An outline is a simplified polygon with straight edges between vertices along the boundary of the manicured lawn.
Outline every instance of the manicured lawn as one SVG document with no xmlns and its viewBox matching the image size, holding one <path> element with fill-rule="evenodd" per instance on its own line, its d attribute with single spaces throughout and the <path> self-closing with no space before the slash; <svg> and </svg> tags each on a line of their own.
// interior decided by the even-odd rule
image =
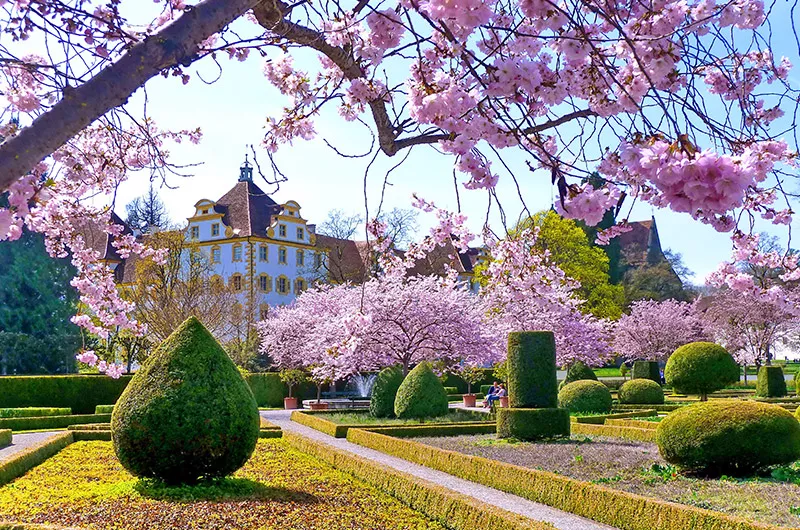
<svg viewBox="0 0 800 530">
<path fill-rule="evenodd" d="M 417 419 L 376 418 L 365 412 L 352 412 L 330 413 L 321 414 L 320 417 L 335 423 L 345 425 L 353 424 L 368 425 L 380 424 L 383 425 L 413 425 L 443 423 L 461 422 L 489 421 L 494 419 L 493 415 L 461 410 L 451 410 L 447 415 L 419 420 Z"/>
<path fill-rule="evenodd" d="M 592 371 L 599 377 L 621 377 L 621 372 L 620 374 L 619 368 L 596 368 Z"/>
<path fill-rule="evenodd" d="M 574 436 L 569 440 L 547 443 L 528 443 L 499 440 L 493 435 L 475 435 L 444 438 L 416 438 L 415 441 L 445 449 L 506 462 L 521 466 L 554 472 L 577 479 L 603 484 L 609 487 L 648 496 L 718 511 L 752 520 L 784 526 L 800 527 L 800 462 L 779 468 L 763 477 L 740 480 L 724 478 L 714 479 L 680 476 L 676 469 L 661 459 L 655 444 L 625 441 L 613 438 Z"/>
<path fill-rule="evenodd" d="M 444 529 L 440 525 L 362 482 L 336 470 L 314 458 L 292 449 L 280 439 L 260 440 L 251 460 L 231 478 L 190 487 L 186 486 L 170 488 L 149 480 L 138 480 L 126 472 L 116 459 L 110 442 L 76 442 L 17 480 L 0 488 L 0 519 L 95 528 L 136 529 L 196 528 L 211 529 L 285 529 L 292 528 L 337 529 Z"/>
</svg>

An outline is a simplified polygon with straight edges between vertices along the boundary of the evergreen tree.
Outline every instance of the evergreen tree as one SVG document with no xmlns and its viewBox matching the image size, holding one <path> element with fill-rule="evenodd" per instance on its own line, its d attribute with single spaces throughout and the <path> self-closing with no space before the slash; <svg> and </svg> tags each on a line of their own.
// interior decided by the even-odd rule
<svg viewBox="0 0 800 530">
<path fill-rule="evenodd" d="M 76 272 L 68 259 L 53 259 L 46 251 L 42 234 L 25 231 L 19 240 L 12 242 L 6 241 L 0 242 L 0 374 L 49 373 L 62 373 L 75 371 L 74 356 L 81 343 L 79 328 L 70 322 L 70 317 L 75 314 L 78 298 L 77 291 L 69 284 Z"/>
</svg>

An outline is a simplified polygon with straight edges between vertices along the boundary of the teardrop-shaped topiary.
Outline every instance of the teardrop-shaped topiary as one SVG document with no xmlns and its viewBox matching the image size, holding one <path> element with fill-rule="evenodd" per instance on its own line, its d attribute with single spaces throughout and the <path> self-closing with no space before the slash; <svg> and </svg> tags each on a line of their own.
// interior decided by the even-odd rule
<svg viewBox="0 0 800 530">
<path fill-rule="evenodd" d="M 133 378 L 117 402 L 112 417 L 112 438 L 117 456 L 124 467 L 136 476 L 160 479 L 168 484 L 193 483 L 203 479 L 226 476 L 240 468 L 250 457 L 258 439 L 260 419 L 253 394 L 233 363 L 215 339 L 196 318 L 191 317 L 182 324 L 153 352 Z"/>
<path fill-rule="evenodd" d="M 441 382 L 434 373 L 429 363 L 423 362 L 410 371 L 403 381 L 398 390 L 394 405 L 395 415 L 399 418 L 421 418 L 442 416 L 448 413 L 449 405 L 447 395 Z"/>
<path fill-rule="evenodd" d="M 398 366 L 394 366 L 383 369 L 378 375 L 373 390 L 370 401 L 370 414 L 374 417 L 381 418 L 394 416 L 394 405 L 397 392 L 404 378 L 402 367 Z"/>
</svg>

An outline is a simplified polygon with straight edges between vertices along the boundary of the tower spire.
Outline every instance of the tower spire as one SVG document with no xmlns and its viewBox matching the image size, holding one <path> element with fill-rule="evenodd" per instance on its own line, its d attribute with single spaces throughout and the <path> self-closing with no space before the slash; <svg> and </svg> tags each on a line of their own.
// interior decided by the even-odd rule
<svg viewBox="0 0 800 530">
<path fill-rule="evenodd" d="M 248 162 L 248 154 L 245 155 L 245 160 L 243 164 L 240 168 L 239 182 L 252 182 L 252 173 L 253 169 L 252 165 Z"/>
</svg>

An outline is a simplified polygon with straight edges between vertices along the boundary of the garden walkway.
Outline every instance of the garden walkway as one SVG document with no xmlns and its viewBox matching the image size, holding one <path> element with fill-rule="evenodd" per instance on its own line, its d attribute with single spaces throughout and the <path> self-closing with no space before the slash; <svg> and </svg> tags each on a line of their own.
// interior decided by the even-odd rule
<svg viewBox="0 0 800 530">
<path fill-rule="evenodd" d="M 337 439 L 310 428 L 290 421 L 290 410 L 261 411 L 261 416 L 280 427 L 285 431 L 292 432 L 368 459 L 397 470 L 437 484 L 491 505 L 519 514 L 534 520 L 550 522 L 558 528 L 568 530 L 608 530 L 614 528 L 585 518 L 466 480 L 361 446 L 352 443 L 344 439 Z"/>
<path fill-rule="evenodd" d="M 8 459 L 15 454 L 35 445 L 39 445 L 47 439 L 63 432 L 64 431 L 51 431 L 47 432 L 40 432 L 20 434 L 13 434 L 12 439 L 12 443 L 4 448 L 0 449 L 0 462 Z"/>
</svg>

